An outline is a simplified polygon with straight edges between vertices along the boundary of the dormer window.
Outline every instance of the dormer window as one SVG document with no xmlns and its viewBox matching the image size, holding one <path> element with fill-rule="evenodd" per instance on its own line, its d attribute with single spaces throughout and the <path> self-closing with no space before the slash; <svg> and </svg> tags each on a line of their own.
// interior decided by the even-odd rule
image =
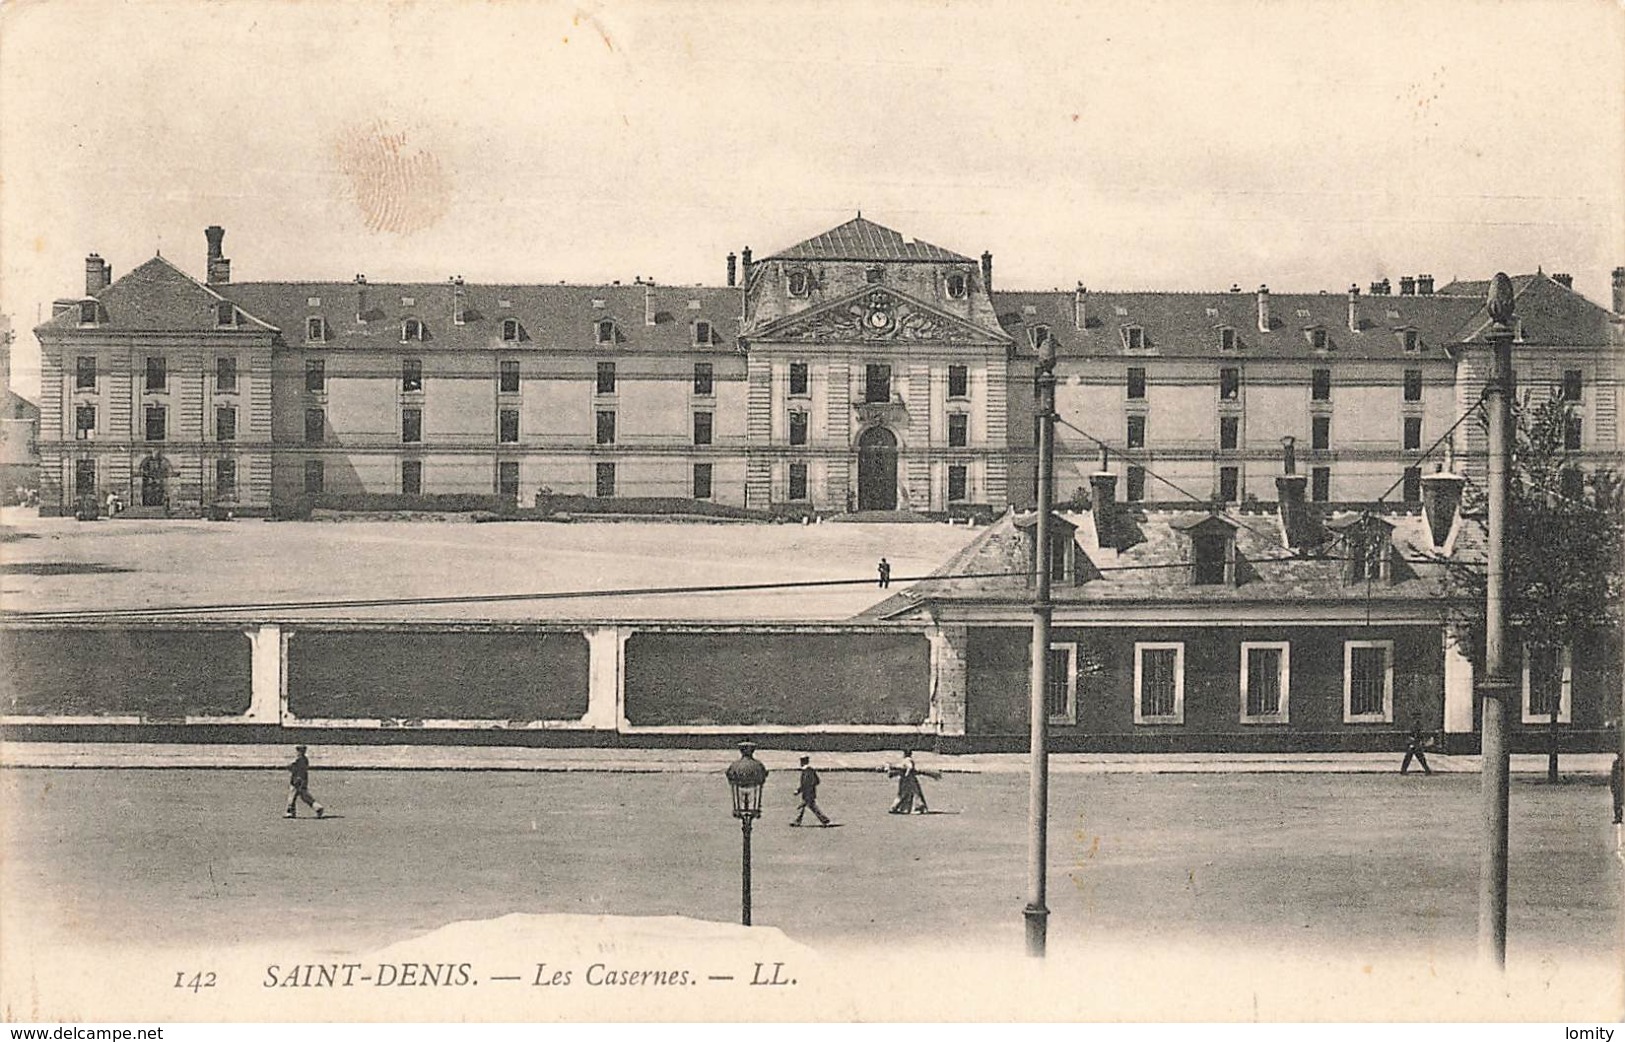
<svg viewBox="0 0 1625 1042">
<path fill-rule="evenodd" d="M 1221 327 L 1218 332 L 1220 350 L 1226 352 L 1234 352 L 1238 346 L 1237 330 L 1232 327 Z"/>
<path fill-rule="evenodd" d="M 226 301 L 221 301 L 216 306 L 216 319 L 218 327 L 233 327 L 237 325 L 237 313 L 234 305 Z"/>
<path fill-rule="evenodd" d="M 965 275 L 961 273 L 951 273 L 946 280 L 946 294 L 951 299 L 962 299 L 966 296 L 967 288 L 967 281 Z"/>
<path fill-rule="evenodd" d="M 1392 580 L 1392 527 L 1379 518 L 1368 515 L 1339 523 L 1331 523 L 1330 528 L 1343 528 L 1344 579 L 1350 584 L 1368 582 L 1387 582 Z"/>
<path fill-rule="evenodd" d="M 1051 329 L 1046 325 L 1037 325 L 1033 327 L 1031 335 L 1034 348 L 1038 350 L 1043 350 L 1051 341 Z"/>
<path fill-rule="evenodd" d="M 318 316 L 307 317 L 306 341 L 318 342 L 326 340 L 326 330 L 325 319 Z"/>
<path fill-rule="evenodd" d="M 422 320 L 414 319 L 405 319 L 402 324 L 402 333 L 401 342 L 420 341 L 425 340 L 425 328 Z"/>
<path fill-rule="evenodd" d="M 872 265 L 866 269 L 865 274 L 866 282 L 870 284 L 880 284 L 883 280 L 883 268 L 878 265 Z"/>
<path fill-rule="evenodd" d="M 614 320 L 605 319 L 595 323 L 595 334 L 596 342 L 600 344 L 614 344 L 616 337 Z"/>
<path fill-rule="evenodd" d="M 518 342 L 521 338 L 520 324 L 518 320 L 513 318 L 503 319 L 501 337 L 504 342 Z"/>
<path fill-rule="evenodd" d="M 787 287 L 789 295 L 793 297 L 805 297 L 809 295 L 811 286 L 811 280 L 809 275 L 806 271 L 796 270 L 789 274 Z"/>
<path fill-rule="evenodd" d="M 99 318 L 99 303 L 94 300 L 87 300 L 80 303 L 80 325 L 97 325 Z"/>
<path fill-rule="evenodd" d="M 1312 327 L 1305 330 L 1306 337 L 1313 350 L 1322 351 L 1329 349 L 1329 339 L 1326 329 L 1319 327 Z"/>
<path fill-rule="evenodd" d="M 698 346 L 710 345 L 713 339 L 712 326 L 709 321 L 699 320 L 694 323 L 694 344 Z"/>
<path fill-rule="evenodd" d="M 1144 349 L 1145 341 L 1143 328 L 1135 325 L 1127 325 L 1120 328 L 1124 349 L 1130 351 L 1139 351 Z"/>
<path fill-rule="evenodd" d="M 1419 330 L 1404 330 L 1402 334 L 1403 351 L 1412 354 L 1421 352 L 1422 342 Z"/>
<path fill-rule="evenodd" d="M 1235 542 L 1232 533 L 1210 531 L 1194 535 L 1192 539 L 1192 583 L 1196 585 L 1223 585 L 1234 584 Z"/>
</svg>

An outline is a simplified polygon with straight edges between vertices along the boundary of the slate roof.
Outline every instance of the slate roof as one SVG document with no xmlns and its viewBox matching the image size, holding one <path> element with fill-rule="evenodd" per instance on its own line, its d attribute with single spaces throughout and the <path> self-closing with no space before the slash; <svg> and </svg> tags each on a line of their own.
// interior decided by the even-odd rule
<svg viewBox="0 0 1625 1042">
<path fill-rule="evenodd" d="M 4 405 L 0 407 L 0 413 L 4 418 L 38 422 L 40 418 L 40 409 L 38 405 L 8 389 L 4 394 Z"/>
<path fill-rule="evenodd" d="M 1288 616 L 1293 603 L 1378 599 L 1430 602 L 1441 596 L 1444 573 L 1442 552 L 1435 549 L 1420 513 L 1385 515 L 1381 521 L 1392 528 L 1392 581 L 1346 582 L 1347 545 L 1336 528 L 1358 520 L 1361 512 L 1341 509 L 1316 511 L 1311 520 L 1323 536 L 1318 546 L 1296 555 L 1285 547 L 1279 516 L 1271 510 L 1220 515 L 1235 531 L 1238 583 L 1196 585 L 1190 578 L 1190 538 L 1187 532 L 1212 516 L 1206 509 L 1134 509 L 1118 503 L 1119 550 L 1100 545 L 1093 513 L 1057 513 L 1057 518 L 1076 527 L 1079 583 L 1055 581 L 1050 595 L 1057 606 L 1135 602 L 1188 605 L 1247 604 L 1280 605 Z M 1021 517 L 1010 512 L 924 579 L 865 612 L 863 617 L 898 618 L 936 603 L 1022 604 L 1031 600 L 1030 561 Z M 1453 561 L 1482 561 L 1485 541 L 1479 523 L 1462 518 L 1448 547 Z"/>
<path fill-rule="evenodd" d="M 100 331 L 222 332 L 217 324 L 217 307 L 226 297 L 194 279 L 162 256 L 156 256 L 126 274 L 94 296 L 100 306 L 102 320 L 96 328 Z M 40 332 L 67 332 L 80 330 L 80 313 L 77 308 L 56 316 L 35 328 Z M 240 314 L 238 329 L 264 332 L 274 327 L 254 313 Z M 234 300 L 240 311 L 251 312 L 250 306 Z"/>
<path fill-rule="evenodd" d="M 1611 313 L 1543 273 L 1514 277 L 1514 308 L 1524 342 L 1552 346 L 1592 346 L 1610 343 Z M 1473 287 L 1482 285 L 1485 289 L 1474 297 L 1482 304 L 1467 322 L 1460 336 L 1461 341 L 1481 343 L 1491 322 L 1487 310 L 1483 305 L 1488 291 L 1488 281 L 1451 284 Z"/>
<path fill-rule="evenodd" d="M 932 244 L 907 238 L 894 230 L 860 217 L 801 242 L 765 259 L 775 260 L 876 261 L 940 261 L 973 263 L 970 258 Z"/>
</svg>

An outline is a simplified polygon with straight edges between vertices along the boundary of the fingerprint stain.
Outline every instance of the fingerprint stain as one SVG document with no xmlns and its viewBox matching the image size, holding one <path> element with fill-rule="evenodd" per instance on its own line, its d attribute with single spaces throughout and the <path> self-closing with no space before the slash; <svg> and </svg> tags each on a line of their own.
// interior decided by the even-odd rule
<svg viewBox="0 0 1625 1042">
<path fill-rule="evenodd" d="M 411 145 L 407 131 L 394 129 L 381 119 L 346 130 L 334 143 L 337 163 L 348 184 L 350 194 L 368 230 L 408 234 L 430 227 L 446 212 L 450 195 L 450 180 L 437 155 Z"/>
</svg>

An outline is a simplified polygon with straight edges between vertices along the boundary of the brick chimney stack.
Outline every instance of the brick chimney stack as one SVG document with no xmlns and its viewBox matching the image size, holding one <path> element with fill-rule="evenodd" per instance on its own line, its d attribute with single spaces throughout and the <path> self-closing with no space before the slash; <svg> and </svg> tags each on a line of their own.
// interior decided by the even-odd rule
<svg viewBox="0 0 1625 1042">
<path fill-rule="evenodd" d="M 1615 267 L 1612 272 L 1612 301 L 1614 313 L 1625 315 L 1625 267 Z"/>
<path fill-rule="evenodd" d="M 230 283 L 230 261 L 223 257 L 222 247 L 225 231 L 223 227 L 211 224 L 205 231 L 208 245 L 206 282 L 211 285 Z"/>
<path fill-rule="evenodd" d="M 1430 274 L 1422 274 L 1417 276 L 1416 291 L 1418 295 L 1433 295 L 1434 291 L 1434 277 Z"/>
<path fill-rule="evenodd" d="M 742 250 L 740 256 L 740 261 L 741 267 L 740 274 L 743 285 L 749 286 L 751 277 L 752 257 L 752 251 L 749 246 L 745 246 Z"/>
<path fill-rule="evenodd" d="M 1087 304 L 1087 290 L 1079 280 L 1075 293 L 1075 327 L 1079 330 L 1086 330 L 1088 325 Z"/>
<path fill-rule="evenodd" d="M 1116 533 L 1116 504 L 1115 497 L 1116 475 L 1108 470 L 1107 453 L 1103 450 L 1099 471 L 1090 475 L 1091 507 L 1097 534 L 1097 543 L 1102 547 L 1117 548 Z"/>
<path fill-rule="evenodd" d="M 1358 307 L 1360 294 L 1357 284 L 1351 284 L 1348 291 L 1348 327 L 1351 332 L 1359 332 L 1360 328 L 1359 311 Z"/>
<path fill-rule="evenodd" d="M 110 268 L 105 260 L 95 253 L 91 253 L 86 257 L 85 268 L 86 296 L 94 296 L 99 293 L 109 285 L 111 280 Z"/>
<path fill-rule="evenodd" d="M 1318 541 L 1309 517 L 1306 501 L 1307 476 L 1296 473 L 1295 450 L 1295 438 L 1289 435 L 1282 438 L 1283 454 L 1283 473 L 1276 478 L 1279 517 L 1286 546 L 1294 549 L 1315 545 Z"/>
<path fill-rule="evenodd" d="M 1569 273 L 1554 273 L 1552 276 L 1553 280 L 1563 287 L 1572 291 L 1573 285 L 1573 276 Z"/>
<path fill-rule="evenodd" d="M 981 267 L 983 282 L 983 287 L 985 291 L 991 292 L 992 288 L 993 264 L 993 254 L 989 251 L 985 251 L 981 256 Z"/>
<path fill-rule="evenodd" d="M 727 286 L 732 287 L 736 286 L 737 276 L 737 257 L 735 253 L 729 252 L 726 259 L 727 275 Z"/>
<path fill-rule="evenodd" d="M 1400 276 L 1400 296 L 1410 296 L 1415 295 L 1416 289 L 1416 279 L 1411 276 Z"/>
<path fill-rule="evenodd" d="M 1267 285 L 1260 285 L 1257 294 L 1258 328 L 1261 333 L 1269 333 L 1271 328 L 1270 292 Z"/>
</svg>

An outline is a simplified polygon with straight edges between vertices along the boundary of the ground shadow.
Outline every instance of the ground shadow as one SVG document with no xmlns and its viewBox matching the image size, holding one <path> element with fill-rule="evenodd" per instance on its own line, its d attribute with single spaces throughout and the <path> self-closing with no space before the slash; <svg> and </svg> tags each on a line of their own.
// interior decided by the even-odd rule
<svg viewBox="0 0 1625 1042">
<path fill-rule="evenodd" d="M 40 576 L 59 576 L 89 574 L 112 574 L 129 573 L 136 570 L 124 567 L 94 563 L 60 562 L 8 562 L 0 566 L 0 573 L 9 574 L 22 574 Z"/>
</svg>

